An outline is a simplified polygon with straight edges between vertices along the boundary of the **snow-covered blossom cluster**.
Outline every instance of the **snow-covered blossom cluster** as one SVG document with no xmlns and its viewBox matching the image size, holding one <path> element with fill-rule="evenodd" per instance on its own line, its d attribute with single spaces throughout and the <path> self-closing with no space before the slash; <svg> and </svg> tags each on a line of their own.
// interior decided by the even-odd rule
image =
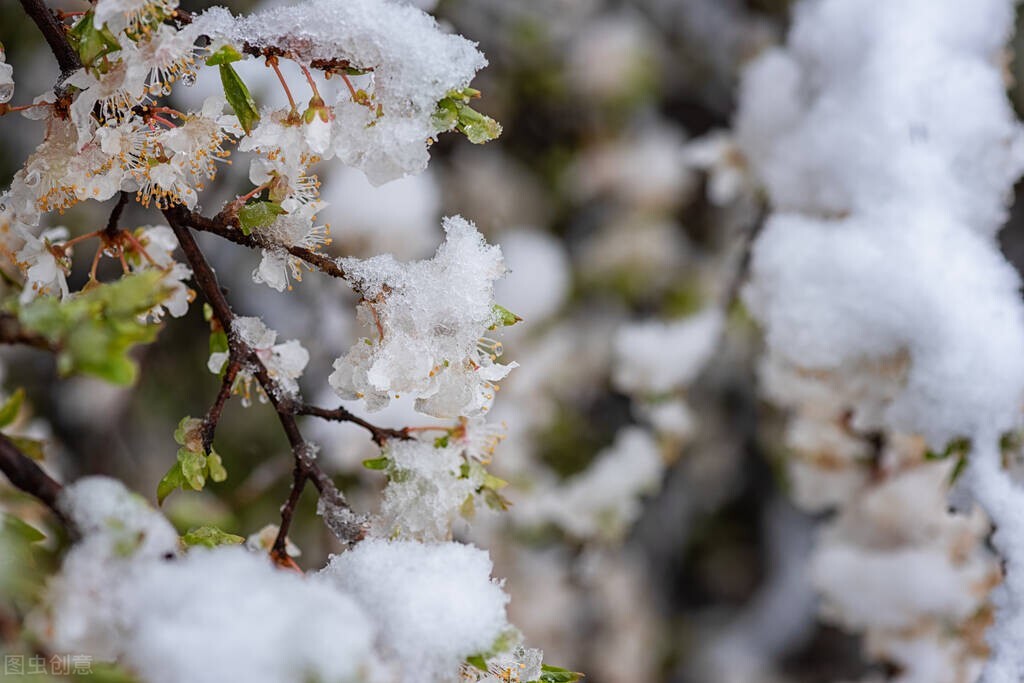
<svg viewBox="0 0 1024 683">
<path fill-rule="evenodd" d="M 1019 427 L 1024 386 L 1024 319 L 1019 278 L 1001 254 L 994 236 L 1005 217 L 1005 199 L 1024 166 L 1024 136 L 1005 95 L 999 54 L 1012 26 L 1014 3 L 1001 0 L 974 3 L 902 1 L 870 3 L 823 0 L 799 3 L 786 48 L 769 51 L 748 68 L 743 82 L 736 134 L 755 174 L 764 181 L 774 210 L 755 245 L 746 302 L 765 330 L 768 352 L 763 373 L 770 397 L 796 410 L 786 440 L 797 451 L 790 467 L 797 500 L 810 507 L 841 507 L 815 552 L 814 574 L 830 617 L 850 628 L 866 631 L 870 653 L 898 664 L 906 681 L 974 681 L 986 650 L 978 637 L 988 589 L 1000 576 L 984 545 L 986 523 L 967 507 L 976 500 L 997 525 L 995 541 L 1006 565 L 1006 578 L 996 597 L 997 624 L 986 637 L 992 652 L 984 681 L 1018 680 L 1021 669 L 1021 551 L 1007 529 L 1020 523 L 1022 494 L 1000 466 L 1000 437 Z M 966 458 L 961 513 L 945 514 L 944 493 L 957 457 L 946 463 L 925 462 L 927 450 Z M 969 117 L 959 110 L 969 101 Z"/>
</svg>

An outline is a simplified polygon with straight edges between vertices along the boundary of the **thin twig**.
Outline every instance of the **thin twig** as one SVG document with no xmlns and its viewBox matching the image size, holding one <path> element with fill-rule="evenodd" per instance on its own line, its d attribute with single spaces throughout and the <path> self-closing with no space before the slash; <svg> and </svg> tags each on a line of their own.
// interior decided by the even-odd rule
<svg viewBox="0 0 1024 683">
<path fill-rule="evenodd" d="M 113 240 L 117 238 L 119 230 L 119 223 L 125 207 L 130 198 L 131 194 L 122 190 L 119 194 L 117 201 L 109 217 L 104 231 L 108 240 Z"/>
<path fill-rule="evenodd" d="M 229 358 L 222 380 L 221 387 L 215 400 L 204 419 L 203 430 L 203 443 L 205 452 L 210 454 L 216 430 L 219 423 L 224 406 L 231 393 L 234 382 L 241 367 L 239 360 Z"/>
<path fill-rule="evenodd" d="M 332 421 L 347 422 L 357 425 L 369 431 L 372 439 L 378 446 L 383 446 L 388 439 L 394 439 L 407 440 L 412 438 L 407 428 L 397 429 L 379 427 L 358 417 L 343 407 L 328 409 L 305 404 L 290 406 L 294 414 L 313 416 Z"/>
<path fill-rule="evenodd" d="M 198 231 L 211 233 L 229 241 L 252 249 L 273 248 L 282 249 L 323 273 L 333 277 L 344 279 L 346 274 L 337 260 L 325 254 L 307 248 L 281 244 L 261 239 L 254 234 L 246 235 L 239 229 L 228 222 L 227 216 L 220 214 L 213 219 L 207 218 L 196 212 L 189 211 L 183 207 L 178 206 L 168 210 L 175 213 L 177 220 Z"/>
</svg>

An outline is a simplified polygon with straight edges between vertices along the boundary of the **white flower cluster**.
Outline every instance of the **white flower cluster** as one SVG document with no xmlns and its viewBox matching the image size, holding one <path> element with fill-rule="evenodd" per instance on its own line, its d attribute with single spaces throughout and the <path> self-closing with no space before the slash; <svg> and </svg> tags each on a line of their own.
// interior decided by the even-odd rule
<svg viewBox="0 0 1024 683">
<path fill-rule="evenodd" d="M 1012 27 L 1014 6 L 1007 0 L 984 0 L 969 6 L 957 2 L 818 0 L 799 3 L 786 48 L 768 52 L 749 67 L 743 81 L 736 135 L 754 170 L 767 186 L 774 211 L 755 245 L 746 302 L 766 331 L 769 356 L 765 372 L 772 395 L 800 407 L 788 438 L 805 460 L 796 484 L 822 506 L 850 500 L 818 552 L 819 581 L 835 618 L 852 627 L 867 629 L 871 649 L 902 664 L 907 680 L 955 680 L 931 674 L 948 664 L 949 646 L 940 631 L 930 630 L 915 643 L 887 639 L 893 629 L 937 617 L 962 627 L 992 578 L 992 564 L 979 545 L 985 529 L 963 519 L 946 520 L 938 502 L 929 508 L 933 524 L 920 531 L 915 512 L 890 503 L 896 491 L 918 497 L 941 481 L 946 468 L 901 472 L 883 452 L 881 484 L 851 462 L 868 454 L 871 432 L 890 442 L 918 434 L 937 453 L 955 439 L 968 439 L 966 484 L 1000 529 L 994 537 L 1008 569 L 985 680 L 1018 680 L 1024 631 L 1024 552 L 1002 529 L 1021 517 L 1023 495 L 999 467 L 999 438 L 1019 425 L 1024 386 L 1024 317 L 1017 275 L 1001 255 L 994 237 L 1005 215 L 1004 201 L 1024 165 L 1021 129 L 1007 100 L 997 56 Z M 881 551 L 865 529 L 888 526 L 905 536 Z M 934 582 L 912 588 L 904 580 L 908 566 L 926 564 Z M 830 486 L 815 486 L 819 469 L 832 469 Z M 965 678 L 973 671 L 970 653 L 958 652 Z M 850 533 L 848 518 L 866 519 L 864 532 Z M 884 613 L 900 623 L 880 623 Z"/>
<path fill-rule="evenodd" d="M 295 397 L 299 391 L 298 381 L 309 361 L 309 354 L 299 341 L 294 339 L 281 343 L 275 343 L 277 339 L 277 332 L 268 328 L 258 317 L 236 317 L 229 332 L 253 351 L 282 395 L 278 398 Z M 240 368 L 233 384 L 232 390 L 243 393 L 243 403 L 247 405 L 250 400 L 250 387 L 253 382 L 255 369 L 248 366 Z M 215 351 L 209 356 L 208 369 L 215 374 L 223 371 L 230 358 L 230 351 Z M 260 399 L 265 401 L 266 397 L 260 387 Z"/>
<path fill-rule="evenodd" d="M 360 168 L 375 185 L 425 169 L 428 161 L 427 142 L 441 131 L 433 117 L 437 103 L 451 91 L 467 87 L 477 71 L 488 63 L 472 43 L 461 36 L 442 34 L 433 18 L 408 4 L 375 0 L 311 0 L 297 5 L 271 8 L 235 20 L 222 8 L 202 13 L 195 22 L 203 33 L 218 41 L 284 49 L 304 63 L 331 59 L 366 74 L 357 80 L 367 99 L 353 100 L 346 91 L 341 94 L 321 132 L 314 130 L 321 125 L 313 123 L 301 137 L 303 144 L 288 151 L 294 158 L 307 154 L 325 159 L 337 156 L 344 164 Z"/>
<path fill-rule="evenodd" d="M 388 254 L 364 260 L 342 259 L 347 278 L 363 296 L 358 315 L 373 330 L 375 338 L 364 337 L 357 341 L 346 355 L 336 361 L 329 382 L 342 399 L 363 399 L 372 411 L 385 407 L 393 397 L 405 394 L 415 397 L 417 410 L 428 415 L 445 418 L 477 416 L 488 411 L 496 390 L 493 384 L 506 376 L 517 365 L 496 363 L 501 344 L 486 338 L 487 331 L 503 323 L 493 298 L 493 282 L 506 271 L 499 247 L 489 246 L 471 223 L 458 216 L 444 220 L 446 239 L 432 259 L 402 264 Z"/>
</svg>

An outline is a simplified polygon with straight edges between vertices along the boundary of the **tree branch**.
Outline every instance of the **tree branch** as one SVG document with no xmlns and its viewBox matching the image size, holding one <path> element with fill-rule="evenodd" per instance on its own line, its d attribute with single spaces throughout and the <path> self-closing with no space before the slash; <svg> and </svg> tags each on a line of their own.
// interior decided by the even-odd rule
<svg viewBox="0 0 1024 683">
<path fill-rule="evenodd" d="M 66 524 L 66 518 L 57 506 L 57 498 L 62 489 L 61 485 L 47 474 L 31 459 L 27 456 L 7 437 L 0 433 L 0 469 L 15 487 L 33 496 L 50 508 L 61 521 Z"/>
<path fill-rule="evenodd" d="M 58 82 L 58 87 L 73 73 L 83 67 L 80 58 L 67 39 L 63 25 L 42 0 L 19 0 L 25 12 L 36 24 L 49 46 L 56 59 L 61 70 L 61 76 Z"/>
<path fill-rule="evenodd" d="M 305 415 L 318 417 L 326 420 L 353 423 L 369 431 L 372 439 L 378 446 L 383 446 L 386 441 L 391 438 L 405 440 L 412 438 L 407 429 L 395 429 L 379 427 L 358 417 L 343 407 L 328 409 L 306 404 L 296 404 L 287 406 L 296 415 Z"/>
<path fill-rule="evenodd" d="M 56 350 L 53 344 L 46 338 L 36 333 L 26 330 L 21 324 L 16 316 L 10 313 L 2 312 L 0 316 L 0 344 L 11 344 L 26 345 L 35 348 L 50 351 Z"/>
<path fill-rule="evenodd" d="M 229 359 L 225 370 L 220 389 L 214 403 L 209 410 L 204 420 L 203 429 L 203 445 L 206 452 L 210 454 L 216 429 L 219 423 L 224 406 L 231 394 L 231 390 L 241 366 L 240 362 L 234 359 Z"/>
<path fill-rule="evenodd" d="M 253 249 L 283 249 L 293 256 L 305 262 L 317 270 L 333 277 L 345 279 L 345 272 L 336 259 L 326 254 L 303 247 L 282 244 L 260 238 L 254 234 L 246 235 L 239 229 L 229 223 L 226 216 L 219 214 L 212 219 L 204 217 L 196 212 L 178 206 L 168 210 L 175 212 L 179 221 L 198 231 L 211 233 L 229 241 Z"/>
<path fill-rule="evenodd" d="M 254 368 L 253 373 L 276 412 L 280 423 L 290 444 L 295 465 L 292 489 L 282 511 L 282 523 L 271 553 L 280 562 L 286 564 L 284 550 L 288 531 L 294 515 L 294 511 L 307 479 L 312 481 L 322 497 L 336 507 L 352 512 L 344 497 L 311 456 L 312 449 L 303 437 L 287 400 L 257 355 L 231 331 L 231 325 L 236 316 L 220 287 L 213 269 L 202 253 L 183 217 L 189 214 L 179 208 L 169 208 L 164 213 L 192 269 L 195 281 L 207 300 L 221 325 L 228 334 L 230 360 L 240 365 L 249 364 Z M 344 542 L 356 542 L 362 537 L 361 529 L 353 524 L 349 536 L 339 538 Z M 337 533 L 338 529 L 331 527 Z"/>
</svg>

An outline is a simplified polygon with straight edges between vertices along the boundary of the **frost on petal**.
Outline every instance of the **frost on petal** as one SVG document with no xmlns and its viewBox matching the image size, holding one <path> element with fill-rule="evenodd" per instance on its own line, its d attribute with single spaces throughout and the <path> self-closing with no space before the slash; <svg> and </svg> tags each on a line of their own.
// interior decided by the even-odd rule
<svg viewBox="0 0 1024 683">
<path fill-rule="evenodd" d="M 487 61 L 470 40 L 443 32 L 431 16 L 407 4 L 374 0 L 310 0 L 296 5 L 273 7 L 233 21 L 224 11 L 209 11 L 197 17 L 203 32 L 214 40 L 286 50 L 304 62 L 321 59 L 346 61 L 354 67 L 372 72 L 366 84 L 372 106 L 351 101 L 347 91 L 342 93 L 335 107 L 335 119 L 330 131 L 320 125 L 292 127 L 303 138 L 301 147 L 322 157 L 337 155 L 344 163 L 363 170 L 374 185 L 424 170 L 428 158 L 427 141 L 439 131 L 433 117 L 438 103 L 451 91 L 464 89 Z"/>
<path fill-rule="evenodd" d="M 13 76 L 13 67 L 5 61 L 5 56 L 1 47 L 0 50 L 0 104 L 4 104 L 10 101 L 14 94 L 15 84 Z"/>
<path fill-rule="evenodd" d="M 449 540 L 451 533 L 451 524 L 458 515 L 460 508 L 482 483 L 461 472 L 464 461 L 461 448 L 454 445 L 435 448 L 433 444 L 414 440 L 392 442 L 387 449 L 389 482 L 384 491 L 380 513 L 375 523 L 376 533 L 382 537 L 434 541 Z"/>
<path fill-rule="evenodd" d="M 366 612 L 373 615 L 379 627 L 382 647 L 402 665 L 401 682 L 408 683 L 437 680 L 456 680 L 460 664 L 467 656 L 488 651 L 508 627 L 505 610 L 508 599 L 500 584 L 491 577 L 492 563 L 486 551 L 458 543 L 422 544 L 417 542 L 368 539 L 342 554 L 334 557 L 321 574 L 356 599 Z"/>
<path fill-rule="evenodd" d="M 401 264 L 388 254 L 365 260 L 345 259 L 341 264 L 354 287 L 364 296 L 358 314 L 373 336 L 358 340 L 347 355 L 337 360 L 329 381 L 341 398 L 366 398 L 368 407 L 383 407 L 394 394 L 410 394 L 421 400 L 418 408 L 436 417 L 472 416 L 488 410 L 494 382 L 505 376 L 512 366 L 495 363 L 501 345 L 481 342 L 488 331 L 497 321 L 494 311 L 493 282 L 505 272 L 500 248 L 488 245 L 472 224 L 459 217 L 444 220 L 446 238 L 432 259 Z"/>
</svg>

